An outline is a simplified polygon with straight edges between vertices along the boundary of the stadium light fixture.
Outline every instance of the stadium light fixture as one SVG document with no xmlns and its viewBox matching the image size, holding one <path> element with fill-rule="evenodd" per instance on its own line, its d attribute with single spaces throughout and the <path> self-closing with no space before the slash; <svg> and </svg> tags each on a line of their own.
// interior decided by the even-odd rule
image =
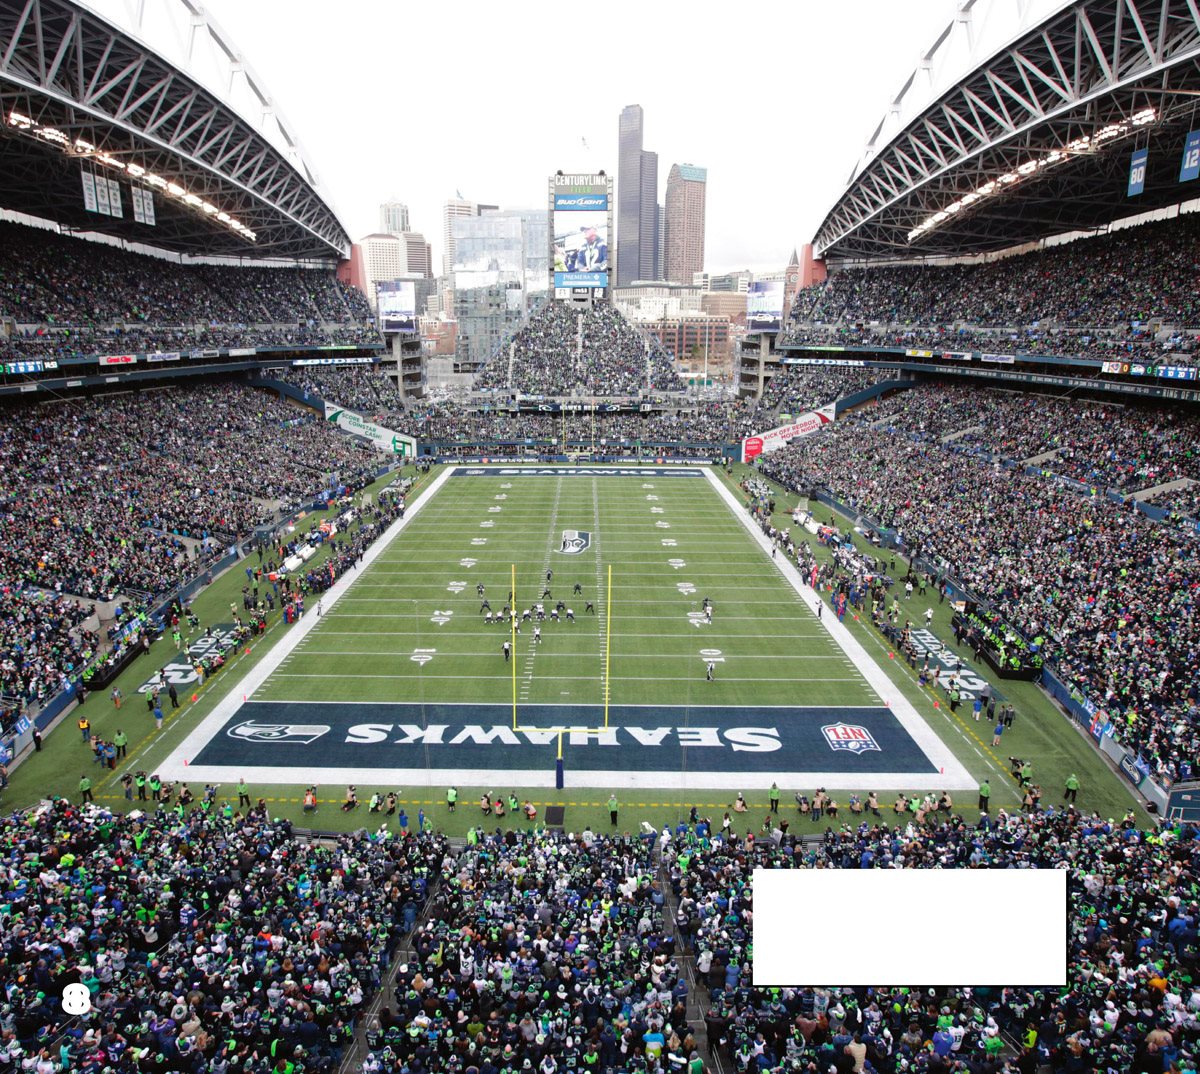
<svg viewBox="0 0 1200 1074">
<path fill-rule="evenodd" d="M 1099 147 L 1121 137 L 1127 136 L 1135 129 L 1155 121 L 1158 117 L 1155 108 L 1146 108 L 1136 113 L 1127 120 L 1107 125 L 1090 136 L 1083 136 L 1070 142 L 1061 150 L 1054 150 L 1042 156 L 1025 161 L 1014 169 L 999 176 L 930 215 L 908 232 L 907 239 L 910 243 L 968 207 L 995 194 L 999 190 L 1017 185 L 1027 178 L 1066 161 L 1077 155 L 1093 152 Z"/>
<path fill-rule="evenodd" d="M 131 180 L 135 179 L 154 189 L 212 217 L 251 242 L 256 242 L 256 233 L 244 224 L 178 183 L 157 175 L 136 164 L 123 162 L 79 136 L 73 140 L 57 128 L 42 125 L 32 118 L 12 109 L 6 117 L 6 125 L 41 141 L 56 145 L 69 155 L 87 158 L 105 167 L 124 172 Z"/>
</svg>

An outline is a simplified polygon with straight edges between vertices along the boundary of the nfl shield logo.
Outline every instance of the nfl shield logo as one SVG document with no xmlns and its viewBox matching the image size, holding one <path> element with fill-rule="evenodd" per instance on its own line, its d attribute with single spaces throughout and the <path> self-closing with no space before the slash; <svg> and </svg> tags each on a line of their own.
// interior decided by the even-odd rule
<svg viewBox="0 0 1200 1074">
<path fill-rule="evenodd" d="M 578 555 L 590 547 L 590 531 L 564 530 L 562 534 L 562 542 L 559 552 L 563 554 Z"/>
<path fill-rule="evenodd" d="M 881 751 L 881 748 L 867 729 L 859 725 L 835 724 L 822 726 L 822 732 L 830 748 L 836 751 L 843 750 L 858 754 L 870 750 Z"/>
<path fill-rule="evenodd" d="M 227 736 L 246 741 L 294 744 L 311 744 L 330 731 L 330 727 L 325 725 L 268 724 L 252 721 L 246 721 L 227 730 Z"/>
</svg>

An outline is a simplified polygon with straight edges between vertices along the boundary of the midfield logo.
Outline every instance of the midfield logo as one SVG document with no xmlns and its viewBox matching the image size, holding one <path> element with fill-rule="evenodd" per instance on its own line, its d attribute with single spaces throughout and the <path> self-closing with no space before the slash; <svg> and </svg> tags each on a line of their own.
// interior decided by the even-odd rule
<svg viewBox="0 0 1200 1074">
<path fill-rule="evenodd" d="M 822 726 L 822 732 L 830 748 L 836 751 L 847 751 L 857 754 L 872 750 L 883 751 L 869 731 L 860 725 L 836 724 Z"/>
<path fill-rule="evenodd" d="M 589 531 L 565 530 L 562 533 L 562 543 L 559 550 L 560 554 L 576 555 L 580 554 L 590 547 L 591 535 Z"/>
<path fill-rule="evenodd" d="M 310 745 L 332 729 L 326 725 L 270 724 L 246 721 L 226 730 L 227 736 L 237 739 L 263 742 Z"/>
</svg>

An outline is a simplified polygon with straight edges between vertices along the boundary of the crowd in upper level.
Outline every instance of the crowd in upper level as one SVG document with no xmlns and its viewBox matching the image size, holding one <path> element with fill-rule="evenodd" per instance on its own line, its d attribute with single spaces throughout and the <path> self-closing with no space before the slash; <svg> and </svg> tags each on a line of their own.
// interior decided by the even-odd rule
<svg viewBox="0 0 1200 1074">
<path fill-rule="evenodd" d="M 305 345 L 381 342 L 367 301 L 358 289 L 341 283 L 330 270 L 251 267 L 183 263 L 127 251 L 108 244 L 81 240 L 45 230 L 0 221 L 0 322 L 11 320 L 17 328 L 9 338 L 0 337 L 0 361 L 55 359 L 113 353 L 185 350 L 199 348 Z"/>
<path fill-rule="evenodd" d="M 684 391 L 685 387 L 673 367 L 672 360 L 658 342 L 638 330 L 613 306 L 602 302 L 582 313 L 563 302 L 547 302 L 530 316 L 526 323 L 494 352 L 479 373 L 476 388 L 552 396 L 627 396 L 641 393 Z"/>
<path fill-rule="evenodd" d="M 995 260 L 960 264 L 856 268 L 833 272 L 825 282 L 799 291 L 794 301 L 782 342 L 1079 356 L 1103 360 L 1193 364 L 1200 330 L 1200 302 L 1197 298 L 1195 246 L 1200 230 L 1200 214 L 1192 213 Z"/>
</svg>

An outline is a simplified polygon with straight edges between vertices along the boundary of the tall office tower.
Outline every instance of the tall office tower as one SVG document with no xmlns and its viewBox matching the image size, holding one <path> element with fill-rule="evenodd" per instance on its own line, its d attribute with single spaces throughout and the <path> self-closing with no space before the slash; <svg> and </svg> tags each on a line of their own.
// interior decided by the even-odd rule
<svg viewBox="0 0 1200 1074">
<path fill-rule="evenodd" d="M 675 164 L 671 168 L 666 185 L 664 235 L 663 273 L 665 280 L 689 286 L 694 273 L 702 271 L 704 263 L 706 169 L 688 164 Z"/>
<path fill-rule="evenodd" d="M 448 277 L 452 274 L 455 262 L 455 248 L 454 221 L 462 218 L 477 217 L 487 212 L 497 210 L 498 206 L 476 203 L 459 197 L 448 199 L 444 205 L 442 275 Z"/>
<path fill-rule="evenodd" d="M 409 210 L 407 205 L 393 199 L 380 205 L 380 232 L 387 234 L 402 234 L 410 230 L 409 217 Z"/>
<path fill-rule="evenodd" d="M 631 105 L 622 110 L 619 123 L 617 202 L 617 286 L 627 286 L 635 280 L 649 280 L 657 277 L 658 255 L 657 153 L 643 149 L 643 111 L 640 105 Z"/>
</svg>

